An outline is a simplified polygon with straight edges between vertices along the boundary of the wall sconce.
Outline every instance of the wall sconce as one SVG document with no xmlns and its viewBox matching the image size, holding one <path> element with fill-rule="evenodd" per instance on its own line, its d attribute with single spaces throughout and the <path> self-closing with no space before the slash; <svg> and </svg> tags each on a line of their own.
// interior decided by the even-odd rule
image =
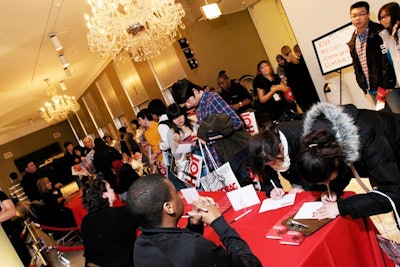
<svg viewBox="0 0 400 267">
<path fill-rule="evenodd" d="M 51 33 L 50 35 L 50 39 L 57 52 L 61 51 L 63 48 L 62 44 L 59 41 L 57 37 L 54 33 Z"/>
<path fill-rule="evenodd" d="M 205 18 L 208 20 L 214 19 L 217 18 L 222 15 L 222 13 L 217 3 L 210 4 L 209 5 L 207 1 L 205 1 L 206 3 L 207 4 L 201 7 L 200 6 L 200 10 L 204 18 Z"/>
<path fill-rule="evenodd" d="M 63 54 L 59 54 L 59 58 L 64 68 L 64 69 L 69 67 L 70 65 L 70 64 L 67 60 Z"/>
<path fill-rule="evenodd" d="M 72 75 L 69 69 L 68 68 L 64 68 L 64 71 L 67 78 L 72 77 Z"/>
</svg>

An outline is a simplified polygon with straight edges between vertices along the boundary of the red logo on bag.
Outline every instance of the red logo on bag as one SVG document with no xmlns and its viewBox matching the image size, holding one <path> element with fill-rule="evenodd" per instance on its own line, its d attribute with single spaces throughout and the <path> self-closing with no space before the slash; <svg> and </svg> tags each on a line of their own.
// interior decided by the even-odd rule
<svg viewBox="0 0 400 267">
<path fill-rule="evenodd" d="M 246 113 L 241 113 L 240 115 L 243 120 L 245 124 L 246 130 L 252 135 L 258 133 L 258 129 L 256 120 L 255 119 L 254 112 L 244 112 Z"/>
<path fill-rule="evenodd" d="M 235 181 L 234 183 L 233 183 L 229 185 L 227 185 L 219 189 L 218 192 L 227 192 L 235 190 L 239 188 L 236 183 Z"/>
<path fill-rule="evenodd" d="M 195 176 L 193 177 L 198 177 L 200 168 L 200 161 L 197 155 L 193 154 L 192 153 L 189 167 L 189 171 L 190 175 Z"/>
</svg>

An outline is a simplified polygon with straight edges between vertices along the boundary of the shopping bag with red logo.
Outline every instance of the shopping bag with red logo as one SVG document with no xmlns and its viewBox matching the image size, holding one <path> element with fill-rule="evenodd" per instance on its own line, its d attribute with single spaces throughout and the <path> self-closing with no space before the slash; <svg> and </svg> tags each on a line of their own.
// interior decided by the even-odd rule
<svg viewBox="0 0 400 267">
<path fill-rule="evenodd" d="M 208 145 L 202 145 L 199 141 L 201 151 L 204 159 L 205 157 L 204 149 L 205 150 L 213 166 L 214 170 L 206 175 L 201 177 L 200 180 L 201 185 L 204 191 L 218 191 L 227 192 L 235 190 L 241 187 L 235 175 L 232 170 L 229 162 L 225 163 L 219 167 L 217 166 L 215 161 L 207 146 Z M 205 149 L 201 148 L 204 146 Z"/>
<path fill-rule="evenodd" d="M 254 135 L 258 133 L 259 132 L 257 123 L 254 112 L 243 112 L 245 113 L 241 113 L 240 115 L 243 120 L 245 124 L 246 130 L 251 134 L 249 135 Z"/>
<path fill-rule="evenodd" d="M 202 157 L 191 153 L 188 153 L 180 159 L 175 161 L 174 165 L 175 167 L 173 173 L 178 179 L 184 182 L 190 186 L 192 186 L 198 188 L 200 185 L 200 178 L 202 167 L 203 161 Z"/>
</svg>

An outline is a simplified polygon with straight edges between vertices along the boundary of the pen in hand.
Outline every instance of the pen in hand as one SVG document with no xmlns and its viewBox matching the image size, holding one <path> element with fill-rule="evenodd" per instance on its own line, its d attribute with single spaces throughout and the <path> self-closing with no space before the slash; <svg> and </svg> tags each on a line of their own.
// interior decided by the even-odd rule
<svg viewBox="0 0 400 267">
<path fill-rule="evenodd" d="M 331 193 L 330 187 L 328 183 L 327 185 L 329 200 L 332 201 L 333 199 Z"/>
<path fill-rule="evenodd" d="M 279 196 L 283 194 L 282 193 L 276 185 L 272 179 L 270 179 L 270 181 L 276 191 L 279 195 Z"/>
</svg>

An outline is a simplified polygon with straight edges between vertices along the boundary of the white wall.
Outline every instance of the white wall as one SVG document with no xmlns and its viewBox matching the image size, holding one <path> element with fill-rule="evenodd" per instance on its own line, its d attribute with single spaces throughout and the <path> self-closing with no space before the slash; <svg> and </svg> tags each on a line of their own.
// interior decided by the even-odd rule
<svg viewBox="0 0 400 267">
<path fill-rule="evenodd" d="M 290 24 L 280 1 L 270 0 L 263 0 L 258 3 L 249 9 L 250 14 L 261 41 L 268 56 L 269 60 L 276 71 L 277 63 L 275 58 L 277 54 L 280 54 L 281 47 L 285 45 L 292 47 L 297 43 L 296 37 L 295 37 Z"/>
<path fill-rule="evenodd" d="M 357 1 L 334 0 L 305 0 L 301 1 L 295 0 L 281 0 L 283 6 L 296 38 L 301 49 L 319 95 L 322 100 L 326 99 L 323 91 L 323 87 L 326 82 L 331 82 L 338 87 L 339 85 L 339 73 L 334 73 L 322 76 L 318 63 L 316 55 L 311 41 L 325 34 L 350 22 L 349 11 L 351 5 Z M 375 109 L 370 99 L 364 95 L 363 91 L 358 86 L 355 79 L 353 67 L 349 67 L 342 70 L 342 104 L 349 103 L 354 103 L 357 107 L 362 108 Z M 385 2 L 374 0 L 369 0 L 371 17 L 372 21 L 377 21 L 377 13 L 379 9 Z M 331 102 L 338 102 L 339 92 L 329 95 Z M 260 3 L 271 1 L 269 0 L 262 0 Z"/>
</svg>

